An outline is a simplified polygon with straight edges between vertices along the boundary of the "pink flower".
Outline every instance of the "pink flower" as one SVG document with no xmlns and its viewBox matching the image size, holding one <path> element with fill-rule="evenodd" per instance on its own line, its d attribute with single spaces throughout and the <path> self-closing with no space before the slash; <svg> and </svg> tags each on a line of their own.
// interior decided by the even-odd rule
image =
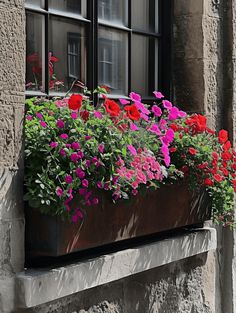
<svg viewBox="0 0 236 313">
<path fill-rule="evenodd" d="M 76 175 L 81 179 L 83 179 L 85 176 L 85 172 L 80 168 L 79 167 L 76 171 Z"/>
<path fill-rule="evenodd" d="M 72 112 L 71 114 L 71 118 L 75 120 L 78 118 L 78 114 L 76 112 Z"/>
<path fill-rule="evenodd" d="M 55 102 L 56 106 L 60 108 L 60 107 L 64 107 L 68 105 L 68 99 L 65 99 L 65 98 L 61 100 L 56 100 Z"/>
<path fill-rule="evenodd" d="M 87 141 L 91 139 L 93 137 L 89 136 L 85 136 L 85 140 L 87 140 Z"/>
<path fill-rule="evenodd" d="M 144 106 L 145 105 L 140 102 L 135 102 L 135 107 L 136 105 L 137 109 L 141 111 L 141 113 L 146 114 L 144 115 L 149 115 L 150 113 L 150 111 Z"/>
<path fill-rule="evenodd" d="M 141 96 L 138 94 L 134 92 L 131 92 L 129 96 L 131 99 L 132 100 L 135 102 L 137 101 L 140 102 L 141 100 Z"/>
<path fill-rule="evenodd" d="M 66 146 L 67 148 L 71 148 L 71 144 L 67 143 Z"/>
<path fill-rule="evenodd" d="M 137 189 L 138 187 L 138 182 L 136 181 L 134 181 L 131 185 L 133 189 Z"/>
<path fill-rule="evenodd" d="M 96 205 L 99 203 L 99 199 L 98 198 L 94 198 L 92 201 L 93 204 Z"/>
<path fill-rule="evenodd" d="M 125 99 L 120 98 L 119 101 L 122 105 L 125 105 L 130 103 L 130 101 L 128 101 Z"/>
<path fill-rule="evenodd" d="M 56 142 L 51 142 L 50 145 L 51 148 L 56 148 L 58 145 L 58 143 Z"/>
<path fill-rule="evenodd" d="M 99 144 L 98 147 L 99 152 L 102 154 L 104 153 L 104 148 L 105 148 L 103 144 Z"/>
<path fill-rule="evenodd" d="M 136 150 L 132 145 L 128 145 L 127 147 L 131 154 L 133 155 L 137 155 L 137 151 Z"/>
<path fill-rule="evenodd" d="M 164 137 L 163 138 L 163 142 L 168 145 L 169 144 L 173 142 L 175 134 L 173 130 L 171 129 L 172 128 L 168 129 Z"/>
<path fill-rule="evenodd" d="M 139 192 L 135 189 L 132 190 L 132 195 L 136 196 L 138 193 Z"/>
<path fill-rule="evenodd" d="M 161 130 L 166 130 L 167 122 L 166 120 L 162 119 L 159 121 L 159 126 Z"/>
<path fill-rule="evenodd" d="M 58 120 L 56 124 L 57 127 L 60 128 L 64 128 L 65 124 L 63 120 Z"/>
<path fill-rule="evenodd" d="M 89 180 L 84 179 L 82 182 L 82 186 L 86 188 L 87 188 L 89 184 L 88 181 Z"/>
<path fill-rule="evenodd" d="M 33 119 L 31 115 L 27 115 L 26 118 L 26 120 L 31 121 Z"/>
<path fill-rule="evenodd" d="M 162 100 L 162 105 L 163 103 L 164 108 L 168 109 L 168 110 L 172 108 L 172 103 L 170 101 L 166 100 Z"/>
<path fill-rule="evenodd" d="M 157 91 L 154 91 L 153 93 L 157 99 L 165 98 L 164 97 L 164 96 L 161 92 Z"/>
<path fill-rule="evenodd" d="M 47 127 L 47 123 L 43 121 L 40 121 L 40 124 L 43 128 Z"/>
<path fill-rule="evenodd" d="M 152 112 L 158 117 L 160 117 L 162 114 L 162 112 L 160 108 L 156 105 L 155 104 L 152 108 Z"/>
<path fill-rule="evenodd" d="M 78 161 L 79 157 L 77 153 L 72 153 L 70 157 L 71 161 L 75 163 L 76 162 Z"/>
<path fill-rule="evenodd" d="M 36 113 L 36 117 L 40 118 L 38 119 L 43 119 L 43 115 L 40 113 Z"/>
<path fill-rule="evenodd" d="M 77 142 L 73 142 L 71 145 L 72 149 L 74 150 L 78 150 L 80 148 L 80 144 Z"/>
<path fill-rule="evenodd" d="M 90 160 L 86 160 L 85 164 L 86 168 L 89 168 L 91 164 Z"/>
<path fill-rule="evenodd" d="M 161 136 L 161 132 L 157 124 L 152 124 L 150 128 L 148 130 L 153 133 L 154 133 L 159 136 L 160 134 Z"/>
<path fill-rule="evenodd" d="M 172 107 L 169 112 L 169 114 L 168 119 L 170 120 L 174 120 L 178 118 L 179 116 L 179 109 L 176 107 Z"/>
<path fill-rule="evenodd" d="M 64 157 L 66 154 L 65 150 L 64 149 L 60 149 L 59 154 Z"/>
<path fill-rule="evenodd" d="M 65 140 L 68 139 L 68 135 L 64 133 L 60 135 L 60 138 Z"/>
<path fill-rule="evenodd" d="M 98 111 L 94 111 L 94 116 L 99 119 L 102 119 L 103 117 L 102 113 Z"/>
<path fill-rule="evenodd" d="M 144 119 L 147 123 L 149 121 L 149 117 L 146 115 L 142 113 L 140 115 L 142 119 Z"/>
<path fill-rule="evenodd" d="M 83 196 L 85 196 L 87 193 L 87 189 L 82 188 L 80 189 L 79 190 L 79 194 Z"/>
<path fill-rule="evenodd" d="M 58 197 L 62 197 L 63 193 L 63 192 L 62 188 L 58 187 L 56 189 L 56 193 Z"/>
<path fill-rule="evenodd" d="M 132 123 L 130 123 L 130 129 L 133 131 L 137 131 L 139 129 L 136 124 Z"/>
<path fill-rule="evenodd" d="M 84 153 L 82 151 L 78 151 L 77 153 L 80 159 L 82 159 L 84 157 Z"/>
<path fill-rule="evenodd" d="M 66 175 L 65 177 L 65 181 L 67 184 L 71 184 L 73 181 L 73 179 L 71 175 Z"/>
<path fill-rule="evenodd" d="M 72 221 L 73 223 L 77 223 L 79 218 L 77 214 L 75 213 L 72 217 Z"/>
<path fill-rule="evenodd" d="M 180 110 L 178 116 L 178 117 L 182 118 L 187 116 L 186 112 Z"/>
<path fill-rule="evenodd" d="M 100 190 L 101 188 L 102 190 L 103 186 L 102 182 L 97 182 L 97 186 Z"/>
</svg>

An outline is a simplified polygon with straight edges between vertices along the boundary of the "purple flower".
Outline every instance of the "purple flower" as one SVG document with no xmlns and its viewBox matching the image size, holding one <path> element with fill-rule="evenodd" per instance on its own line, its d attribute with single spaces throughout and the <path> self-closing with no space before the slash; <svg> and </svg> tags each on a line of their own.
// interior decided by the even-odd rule
<svg viewBox="0 0 236 313">
<path fill-rule="evenodd" d="M 26 118 L 26 120 L 31 121 L 33 119 L 31 115 L 27 115 Z"/>
<path fill-rule="evenodd" d="M 60 128 L 64 128 L 65 124 L 63 120 L 58 120 L 56 124 L 57 127 Z"/>
<path fill-rule="evenodd" d="M 56 142 L 51 142 L 50 145 L 51 148 L 56 148 L 58 145 L 58 143 Z"/>
<path fill-rule="evenodd" d="M 56 189 L 56 193 L 58 197 L 62 197 L 63 193 L 63 192 L 62 188 L 58 187 Z"/>
<path fill-rule="evenodd" d="M 68 139 L 68 135 L 64 133 L 60 135 L 60 138 L 65 140 Z"/>
<path fill-rule="evenodd" d="M 65 150 L 64 149 L 60 149 L 59 154 L 64 157 L 66 154 Z"/>
<path fill-rule="evenodd" d="M 67 184 L 71 184 L 73 181 L 73 179 L 71 175 L 66 175 L 65 177 L 65 181 Z"/>
<path fill-rule="evenodd" d="M 72 112 L 71 114 L 71 118 L 75 120 L 79 117 L 78 116 L 76 112 Z"/>
<path fill-rule="evenodd" d="M 94 116 L 99 119 L 102 119 L 103 117 L 102 113 L 98 111 L 94 111 Z"/>
<path fill-rule="evenodd" d="M 85 177 L 85 173 L 81 168 L 77 168 L 79 169 L 76 169 L 76 175 L 81 179 L 83 179 Z"/>
<path fill-rule="evenodd" d="M 71 161 L 73 162 L 77 162 L 79 158 L 78 154 L 76 153 L 72 153 L 70 157 Z"/>
<path fill-rule="evenodd" d="M 84 153 L 82 151 L 78 151 L 77 153 L 80 159 L 82 159 L 84 157 Z"/>
<path fill-rule="evenodd" d="M 40 118 L 38 119 L 43 119 L 43 115 L 40 113 L 36 113 L 36 117 Z"/>
<path fill-rule="evenodd" d="M 99 144 L 98 147 L 99 152 L 102 154 L 104 153 L 104 148 L 105 148 L 103 144 Z"/>
<path fill-rule="evenodd" d="M 165 98 L 164 97 L 164 96 L 161 92 L 157 91 L 154 91 L 153 93 L 157 99 Z"/>
<path fill-rule="evenodd" d="M 40 124 L 43 128 L 47 127 L 47 123 L 43 121 L 40 121 Z"/>
<path fill-rule="evenodd" d="M 137 152 L 135 148 L 131 145 L 127 145 L 128 150 L 129 150 L 132 155 L 137 155 Z"/>
<path fill-rule="evenodd" d="M 87 179 L 83 179 L 82 182 L 82 186 L 86 188 L 88 187 L 88 183 L 89 184 Z"/>
<path fill-rule="evenodd" d="M 71 145 L 72 149 L 74 150 L 78 150 L 80 148 L 80 144 L 77 142 L 73 142 Z"/>
<path fill-rule="evenodd" d="M 129 96 L 131 99 L 132 100 L 135 102 L 136 101 L 140 102 L 141 100 L 141 96 L 138 94 L 134 92 L 131 92 Z"/>
<path fill-rule="evenodd" d="M 93 157 L 92 159 L 92 163 L 96 164 L 98 161 L 97 157 Z"/>
<path fill-rule="evenodd" d="M 187 113 L 186 115 L 186 112 L 180 110 L 178 116 L 179 117 L 181 118 L 186 117 Z"/>
<path fill-rule="evenodd" d="M 164 108 L 168 109 L 168 110 L 172 108 L 172 103 L 170 101 L 166 100 L 162 100 L 162 105 L 163 103 Z"/>
<path fill-rule="evenodd" d="M 162 114 L 162 112 L 160 108 L 156 105 L 155 104 L 152 108 L 152 112 L 158 117 L 160 117 Z"/>
</svg>

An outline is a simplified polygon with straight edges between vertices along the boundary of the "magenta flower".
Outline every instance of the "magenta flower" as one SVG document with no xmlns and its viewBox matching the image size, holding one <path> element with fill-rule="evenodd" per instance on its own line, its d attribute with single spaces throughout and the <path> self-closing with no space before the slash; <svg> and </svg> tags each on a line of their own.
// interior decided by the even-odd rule
<svg viewBox="0 0 236 313">
<path fill-rule="evenodd" d="M 152 124 L 150 128 L 148 130 L 153 133 L 154 133 L 159 136 L 160 134 L 161 136 L 161 132 L 157 124 Z"/>
<path fill-rule="evenodd" d="M 68 139 L 69 136 L 66 134 L 64 133 L 60 135 L 60 138 L 64 140 Z"/>
<path fill-rule="evenodd" d="M 156 105 L 155 104 L 152 108 L 152 112 L 158 117 L 160 117 L 162 114 L 162 112 L 160 108 Z"/>
<path fill-rule="evenodd" d="M 27 115 L 26 118 L 26 120 L 30 121 L 34 118 L 30 115 Z"/>
<path fill-rule="evenodd" d="M 66 154 L 65 150 L 64 149 L 60 149 L 59 154 L 64 157 Z"/>
<path fill-rule="evenodd" d="M 94 116 L 99 119 L 102 119 L 103 117 L 102 113 L 98 111 L 94 111 Z"/>
<path fill-rule="evenodd" d="M 138 94 L 134 92 L 131 92 L 129 96 L 131 99 L 132 100 L 135 102 L 137 101 L 138 102 L 142 101 L 141 100 L 141 96 Z"/>
<path fill-rule="evenodd" d="M 85 164 L 86 168 L 89 168 L 91 164 L 90 160 L 86 160 Z"/>
<path fill-rule="evenodd" d="M 73 179 L 71 175 L 66 175 L 65 177 L 65 181 L 67 184 L 71 184 L 73 181 Z"/>
<path fill-rule="evenodd" d="M 97 198 L 93 198 L 92 202 L 95 206 L 96 205 L 99 203 L 99 199 Z"/>
<path fill-rule="evenodd" d="M 166 120 L 162 119 L 159 121 L 159 126 L 161 130 L 166 130 L 167 122 Z"/>
<path fill-rule="evenodd" d="M 46 128 L 47 127 L 47 123 L 43 121 L 40 121 L 40 125 L 44 128 Z"/>
<path fill-rule="evenodd" d="M 57 127 L 60 128 L 64 128 L 65 124 L 63 120 L 58 120 L 56 124 Z"/>
<path fill-rule="evenodd" d="M 137 131 L 139 129 L 137 125 L 133 123 L 130 123 L 130 129 L 133 131 Z"/>
<path fill-rule="evenodd" d="M 71 148 L 74 150 L 76 150 L 80 149 L 80 144 L 78 142 L 74 142 L 71 144 Z"/>
<path fill-rule="evenodd" d="M 71 114 L 71 118 L 75 120 L 78 118 L 78 114 L 76 112 L 72 112 Z"/>
<path fill-rule="evenodd" d="M 86 188 L 88 187 L 89 183 L 87 179 L 83 179 L 82 182 L 82 186 Z"/>
<path fill-rule="evenodd" d="M 89 136 L 85 136 L 85 140 L 87 140 L 87 141 L 91 139 L 93 137 Z"/>
<path fill-rule="evenodd" d="M 76 169 L 76 175 L 81 179 L 83 179 L 85 177 L 85 173 L 81 168 L 77 168 L 79 169 Z"/>
<path fill-rule="evenodd" d="M 78 161 L 79 157 L 77 153 L 72 153 L 70 157 L 71 161 L 75 163 Z"/>
<path fill-rule="evenodd" d="M 127 145 L 128 150 L 129 150 L 132 155 L 137 155 L 137 152 L 135 148 L 131 145 Z"/>
<path fill-rule="evenodd" d="M 72 221 L 73 223 L 77 223 L 79 218 L 79 217 L 76 212 L 72 217 Z"/>
<path fill-rule="evenodd" d="M 186 112 L 179 110 L 178 118 L 179 117 L 181 118 L 186 117 L 187 113 L 186 115 Z"/>
<path fill-rule="evenodd" d="M 66 148 L 69 148 L 67 149 L 71 148 L 71 144 L 67 143 L 66 146 Z"/>
<path fill-rule="evenodd" d="M 102 190 L 103 186 L 102 182 L 97 182 L 97 186 L 100 190 L 101 188 Z"/>
<path fill-rule="evenodd" d="M 62 188 L 58 187 L 56 189 L 56 193 L 58 197 L 62 197 L 63 193 L 63 192 Z"/>
<path fill-rule="evenodd" d="M 146 115 L 142 113 L 140 115 L 142 119 L 144 119 L 147 123 L 149 121 L 149 117 Z"/>
<path fill-rule="evenodd" d="M 80 219 L 83 219 L 83 214 L 80 209 L 77 209 L 77 214 Z"/>
<path fill-rule="evenodd" d="M 105 148 L 103 144 L 99 144 L 98 147 L 99 152 L 102 154 L 104 153 L 104 148 Z"/>
<path fill-rule="evenodd" d="M 83 188 L 79 189 L 79 194 L 83 196 L 85 196 L 87 194 L 87 190 Z"/>
<path fill-rule="evenodd" d="M 140 102 L 135 102 L 135 107 L 136 105 L 137 109 L 141 111 L 141 113 L 146 114 L 144 115 L 149 115 L 150 113 L 150 111 L 144 106 L 145 105 Z"/>
<path fill-rule="evenodd" d="M 154 91 L 153 93 L 157 99 L 161 99 L 165 97 L 164 96 L 161 92 L 158 91 Z"/>
<path fill-rule="evenodd" d="M 58 143 L 56 142 L 51 142 L 50 145 L 51 148 L 56 148 L 58 145 Z"/>
<path fill-rule="evenodd" d="M 134 190 L 133 188 L 132 193 L 135 197 L 138 193 L 139 192 L 135 189 Z"/>
<path fill-rule="evenodd" d="M 122 105 L 126 105 L 130 103 L 130 101 L 128 101 L 125 99 L 120 98 L 119 101 Z"/>
<path fill-rule="evenodd" d="M 170 101 L 166 100 L 162 100 L 162 105 L 163 103 L 164 108 L 168 109 L 168 110 L 172 108 L 172 103 Z"/>
<path fill-rule="evenodd" d="M 82 159 L 84 157 L 84 153 L 82 151 L 78 151 L 77 153 L 80 159 Z"/>
<path fill-rule="evenodd" d="M 169 128 L 166 133 L 164 137 L 163 138 L 163 142 L 168 145 L 169 144 L 173 142 L 175 134 L 173 130 L 170 128 Z"/>
<path fill-rule="evenodd" d="M 43 115 L 40 113 L 36 113 L 36 117 L 40 118 L 38 119 L 43 119 Z"/>
</svg>

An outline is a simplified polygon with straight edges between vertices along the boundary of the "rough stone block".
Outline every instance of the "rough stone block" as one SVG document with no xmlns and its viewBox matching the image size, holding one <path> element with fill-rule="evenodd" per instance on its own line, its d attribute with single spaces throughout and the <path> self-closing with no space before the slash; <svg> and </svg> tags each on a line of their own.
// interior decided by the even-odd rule
<svg viewBox="0 0 236 313">
<path fill-rule="evenodd" d="M 207 17 L 205 16 L 202 21 L 202 24 L 204 36 L 204 44 L 203 48 L 204 58 L 206 59 L 210 59 L 210 60 L 214 58 L 222 61 L 223 57 L 223 32 L 221 22 L 222 21 L 218 19 L 213 17 Z"/>
<path fill-rule="evenodd" d="M 0 167 L 10 167 L 13 165 L 14 147 L 14 112 L 12 107 L 8 106 L 0 106 Z"/>
<path fill-rule="evenodd" d="M 175 0 L 174 3 L 174 12 L 175 16 L 190 15 L 198 14 L 202 14 L 203 12 L 203 6 L 204 0 L 197 0 L 199 1 L 193 0 Z"/>
</svg>

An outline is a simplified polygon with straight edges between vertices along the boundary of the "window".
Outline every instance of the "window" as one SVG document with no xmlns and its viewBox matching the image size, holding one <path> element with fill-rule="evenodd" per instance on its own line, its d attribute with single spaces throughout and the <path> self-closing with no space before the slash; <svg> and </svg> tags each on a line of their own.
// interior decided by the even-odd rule
<svg viewBox="0 0 236 313">
<path fill-rule="evenodd" d="M 26 92 L 30 94 L 39 94 L 60 95 L 66 92 L 75 80 L 83 81 L 90 89 L 94 89 L 98 84 L 104 84 L 110 87 L 112 97 L 116 98 L 122 95 L 128 95 L 131 89 L 141 93 L 144 98 L 149 99 L 154 89 L 169 90 L 170 57 L 171 0 L 30 0 L 26 0 L 27 27 L 26 25 L 27 40 Z M 164 20 L 164 16 L 169 17 Z"/>
</svg>

